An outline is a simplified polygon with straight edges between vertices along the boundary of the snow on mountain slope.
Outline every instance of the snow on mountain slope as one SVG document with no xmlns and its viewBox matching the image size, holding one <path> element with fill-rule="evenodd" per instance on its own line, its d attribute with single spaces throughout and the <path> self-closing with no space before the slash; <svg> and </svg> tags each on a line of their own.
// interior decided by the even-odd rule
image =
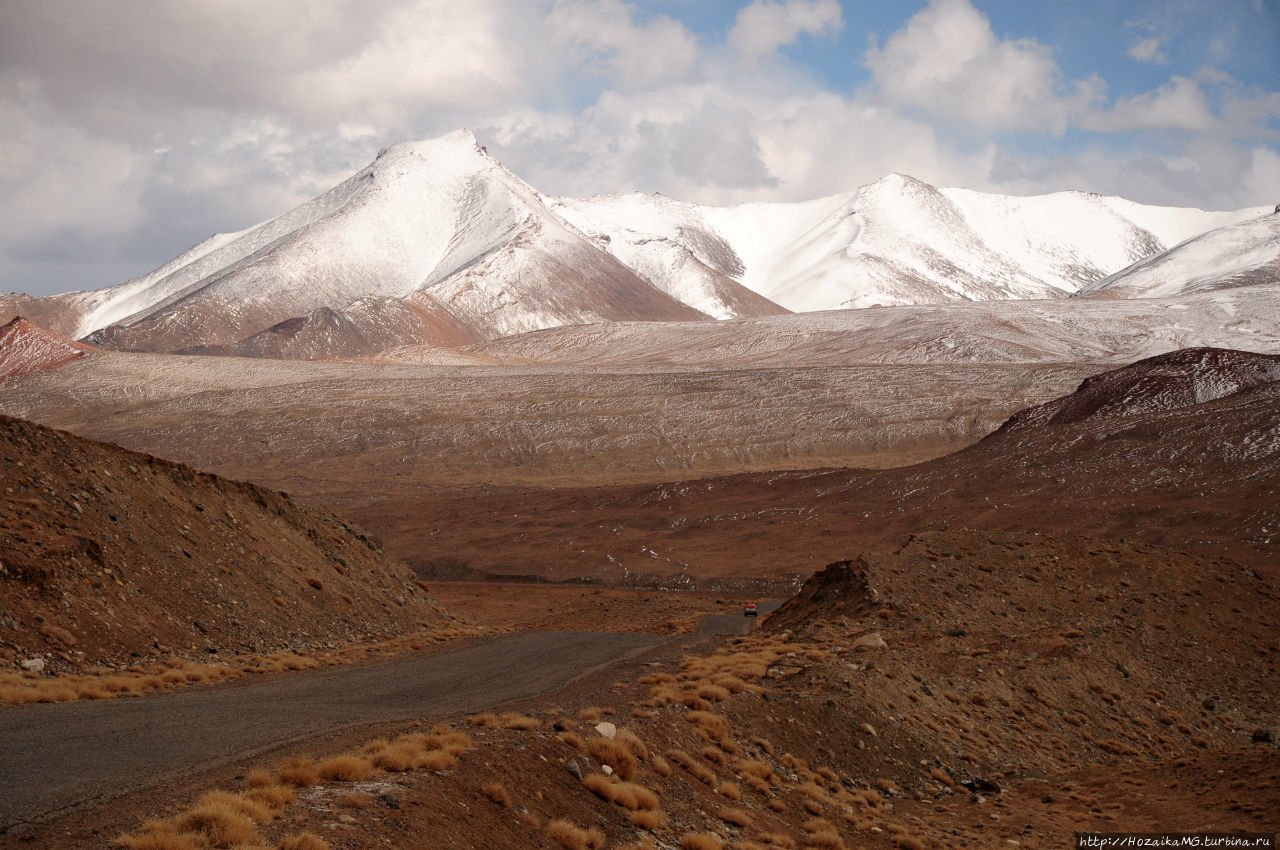
<svg viewBox="0 0 1280 850">
<path fill-rule="evenodd" d="M 734 248 L 704 221 L 709 209 L 655 195 L 613 195 L 582 200 L 549 199 L 552 209 L 645 279 L 677 299 L 717 319 L 743 318 L 785 313 L 785 309 L 739 282 L 745 266 Z M 749 246 L 749 238 L 740 241 Z"/>
<path fill-rule="evenodd" d="M 36 371 L 55 368 L 83 357 L 92 348 L 72 341 L 45 329 L 21 317 L 17 317 L 0 328 L 0 379 L 21 375 Z"/>
<path fill-rule="evenodd" d="M 1216 229 L 1191 238 L 1168 250 L 1146 259 L 1083 288 L 1079 295 L 1100 297 L 1149 298 L 1174 297 L 1213 290 L 1280 282 L 1280 213 L 1272 213 Z"/>
<path fill-rule="evenodd" d="M 1005 364 L 1087 362 L 1096 363 L 1126 362 L 1182 348 L 1208 346 L 1280 354 L 1280 284 L 1214 291 L 1173 299 L 1115 299 L 1081 298 L 1032 301 L 994 301 L 814 312 L 712 323 L 618 323 L 549 329 L 480 344 L 467 350 L 505 362 L 602 366 L 624 364 L 687 368 L 848 366 L 852 364 Z"/>
<path fill-rule="evenodd" d="M 537 194 L 479 147 L 471 133 L 459 131 L 435 140 L 392 146 L 362 171 L 322 195 L 273 220 L 241 232 L 210 239 L 150 275 L 84 297 L 87 311 L 79 331 L 110 347 L 164 350 L 202 345 L 230 345 L 284 321 L 322 309 L 340 310 L 362 298 L 403 298 L 417 291 L 429 291 L 449 309 L 453 298 L 481 333 L 497 335 L 581 320 L 658 318 L 670 321 L 706 317 L 651 287 L 611 256 L 595 248 L 544 206 Z M 576 278 L 571 298 L 555 291 L 555 275 L 539 271 L 546 258 L 572 257 Z M 480 264 L 486 269 L 483 277 L 467 273 Z M 461 273 L 464 285 L 451 280 Z"/>
<path fill-rule="evenodd" d="M 792 310 L 805 311 L 879 305 L 944 303 L 952 301 L 1059 297 L 1204 230 L 1257 216 L 1262 209 L 1221 212 L 1144 206 L 1122 199 L 1068 191 L 1033 198 L 938 188 L 896 173 L 849 194 L 798 204 L 747 204 L 727 208 L 702 207 L 655 196 L 633 195 L 557 201 L 556 209 L 623 261 L 668 292 L 683 293 L 698 286 L 662 257 L 687 252 L 707 267 Z"/>
<path fill-rule="evenodd" d="M 1123 418 L 1176 410 L 1217 400 L 1256 386 L 1280 381 L 1280 356 L 1217 348 L 1188 348 L 1146 359 L 1123 368 L 1087 378 L 1075 393 L 1021 412 L 1010 419 L 1000 430 L 1005 433 L 1055 424 L 1066 424 L 1105 418 Z"/>
</svg>

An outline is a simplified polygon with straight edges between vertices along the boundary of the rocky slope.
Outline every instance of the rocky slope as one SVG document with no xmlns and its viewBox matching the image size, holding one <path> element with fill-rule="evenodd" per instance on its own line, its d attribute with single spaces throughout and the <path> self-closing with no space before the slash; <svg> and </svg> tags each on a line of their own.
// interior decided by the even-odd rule
<svg viewBox="0 0 1280 850">
<path fill-rule="evenodd" d="M 11 663 L 40 658 L 45 669 L 70 669 L 179 655 L 209 659 L 231 654 L 314 648 L 442 624 L 446 616 L 419 587 L 411 571 L 385 554 L 379 542 L 326 511 L 300 505 L 283 494 L 198 472 L 191 468 L 0 415 L 0 461 L 4 469 L 0 511 L 0 660 Z"/>
</svg>

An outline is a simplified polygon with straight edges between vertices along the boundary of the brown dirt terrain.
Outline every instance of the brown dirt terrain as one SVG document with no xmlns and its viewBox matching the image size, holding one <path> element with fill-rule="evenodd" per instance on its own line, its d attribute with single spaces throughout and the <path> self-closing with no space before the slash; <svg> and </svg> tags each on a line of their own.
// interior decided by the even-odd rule
<svg viewBox="0 0 1280 850">
<path fill-rule="evenodd" d="M 1277 830 L 1280 788 L 1275 694 L 1280 691 L 1280 596 L 1275 565 L 1280 386 L 1253 355 L 1194 352 L 1165 356 L 1086 384 L 1077 395 L 1031 412 L 963 452 L 905 469 L 756 474 L 661 485 L 559 489 L 475 488 L 467 498 L 428 494 L 366 510 L 432 559 L 415 564 L 423 573 L 570 576 L 652 585 L 639 591 L 535 584 L 429 584 L 507 628 L 542 628 L 573 619 L 636 624 L 687 597 L 658 590 L 761 574 L 781 580 L 836 560 L 842 565 L 816 577 L 752 637 L 710 640 L 687 659 L 656 655 L 586 678 L 553 696 L 468 720 L 458 715 L 379 729 L 384 741 L 343 737 L 305 745 L 317 760 L 345 750 L 347 768 L 322 779 L 283 765 L 295 752 L 247 762 L 223 786 L 250 794 L 254 782 L 291 779 L 297 802 L 282 802 L 249 824 L 240 847 L 657 847 L 701 850 L 774 848 L 1068 846 L 1074 831 Z M 195 788 L 186 785 L 164 804 L 143 800 L 32 836 L 36 847 L 99 846 L 104 838 L 129 829 L 134 847 L 193 848 Z M 443 718 L 466 730 L 468 743 L 454 754 L 403 761 L 404 751 L 446 736 L 413 737 Z M 635 736 L 604 744 L 597 721 L 609 720 Z M 168 819 L 139 832 L 149 814 Z"/>
<path fill-rule="evenodd" d="M 436 565 L 431 553 L 449 553 L 450 562 L 487 573 L 518 572 L 552 577 L 595 576 L 604 581 L 665 585 L 688 576 L 701 581 L 747 576 L 791 579 L 856 552 L 897 546 L 916 531 L 962 527 L 1086 534 L 1192 548 L 1224 554 L 1274 577 L 1280 540 L 1280 382 L 1272 378 L 1277 358 L 1202 348 L 1153 358 L 1114 372 L 1124 380 L 1090 379 L 1081 391 L 1026 413 L 970 448 L 907 468 L 761 473 L 649 485 L 544 489 L 475 487 L 445 499 L 428 494 L 349 508 L 350 515 L 377 526 L 393 551 L 427 573 Z M 1090 407 L 1089 415 L 1056 414 Z"/>
<path fill-rule="evenodd" d="M 1276 588 L 1233 562 L 1150 546 L 1029 534 L 956 531 L 918 536 L 896 553 L 869 553 L 819 574 L 756 635 L 708 644 L 683 658 L 653 653 L 541 700 L 451 721 L 468 739 L 453 759 L 429 759 L 426 767 L 385 767 L 439 718 L 382 729 L 376 739 L 316 742 L 304 750 L 316 766 L 344 751 L 350 760 L 342 776 L 303 779 L 281 754 L 227 780 L 226 788 L 251 793 L 255 783 L 290 775 L 297 797 L 257 826 L 243 846 L 287 847 L 288 839 L 310 832 L 330 848 L 478 846 L 547 848 L 704 847 L 728 848 L 1063 847 L 1076 831 L 1275 831 L 1280 824 L 1280 763 L 1273 738 L 1280 718 L 1273 699 L 1280 673 Z M 180 824 L 195 795 L 171 810 L 150 811 Z M 118 819 L 96 825 L 100 837 L 122 827 L 144 835 Z M 609 741 L 595 727 L 602 720 L 625 730 Z M 63 846 L 83 846 L 97 838 L 88 829 Z"/>
<path fill-rule="evenodd" d="M 283 494 L 202 473 L 184 466 L 0 415 L 0 458 L 4 470 L 0 507 L 0 658 L 12 665 L 32 660 L 47 673 L 76 671 L 99 665 L 117 667 L 176 656 L 209 661 L 237 654 L 333 649 L 342 644 L 450 626 L 450 617 L 418 586 L 414 573 L 387 555 L 373 537 L 325 510 L 296 503 Z"/>
<path fill-rule="evenodd" d="M 448 582 L 430 581 L 428 588 L 432 598 L 440 601 L 455 617 L 500 631 L 588 631 L 663 634 L 694 634 L 705 616 L 730 613 L 740 615 L 744 602 L 757 600 L 755 596 L 718 593 L 639 591 L 619 588 L 585 587 L 579 584 L 513 583 L 487 581 Z"/>
</svg>

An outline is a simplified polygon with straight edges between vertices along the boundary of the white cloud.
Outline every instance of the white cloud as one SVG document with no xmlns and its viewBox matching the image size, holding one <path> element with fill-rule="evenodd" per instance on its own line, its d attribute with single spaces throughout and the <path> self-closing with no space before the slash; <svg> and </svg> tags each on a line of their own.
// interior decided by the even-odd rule
<svg viewBox="0 0 1280 850">
<path fill-rule="evenodd" d="M 1161 49 L 1162 45 L 1161 39 L 1156 37 L 1143 37 L 1134 42 L 1127 51 L 1127 55 L 1134 59 L 1139 61 L 1163 64 L 1167 63 L 1167 58 Z"/>
<path fill-rule="evenodd" d="M 772 54 L 784 45 L 795 43 L 802 33 L 813 36 L 834 35 L 843 27 L 842 9 L 837 0 L 756 0 L 740 10 L 728 35 L 728 45 L 748 58 L 757 59 Z"/>
<path fill-rule="evenodd" d="M 1047 131 L 1062 134 L 1074 118 L 1088 111 L 1102 96 L 1106 87 L 1097 77 L 1065 83 L 1049 48 L 1031 39 L 997 39 L 987 18 L 967 0 L 934 0 L 910 20 L 905 27 L 892 35 L 882 47 L 872 47 L 864 57 L 882 97 L 890 104 L 921 109 L 933 116 L 986 129 Z"/>
<path fill-rule="evenodd" d="M 1139 129 L 1202 131 L 1214 128 L 1218 122 L 1213 114 L 1205 94 L 1196 80 L 1175 75 L 1165 84 L 1152 91 L 1134 96 L 1118 98 L 1108 110 L 1088 116 L 1080 124 L 1087 129 L 1102 132 L 1122 132 Z"/>
<path fill-rule="evenodd" d="M 567 51 L 572 64 L 578 68 L 613 80 L 630 89 L 663 84 L 687 78 L 699 58 L 701 51 L 695 36 L 679 22 L 667 16 L 658 16 L 644 24 L 637 23 L 632 8 L 621 0 L 558 0 L 549 15 L 548 21 L 554 45 Z"/>
</svg>

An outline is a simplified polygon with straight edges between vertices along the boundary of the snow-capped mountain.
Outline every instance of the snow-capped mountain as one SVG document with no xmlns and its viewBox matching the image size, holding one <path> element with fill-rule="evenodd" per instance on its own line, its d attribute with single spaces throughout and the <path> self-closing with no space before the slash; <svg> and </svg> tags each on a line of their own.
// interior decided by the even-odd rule
<svg viewBox="0 0 1280 850">
<path fill-rule="evenodd" d="M 1174 297 L 1218 289 L 1280 282 L 1280 212 L 1274 212 L 1194 236 L 1168 250 L 1142 260 L 1114 274 L 1083 287 L 1079 294 L 1083 296 L 1136 298 Z"/>
<path fill-rule="evenodd" d="M 310 358 L 364 356 L 398 346 L 456 347 L 546 328 L 602 322 L 757 318 L 788 313 L 875 306 L 1056 298 L 1083 290 L 1125 296 L 1179 289 L 1165 272 L 1177 268 L 1188 286 L 1274 277 L 1280 242 L 1271 223 L 1247 223 L 1270 211 L 1262 208 L 1225 212 L 1147 206 L 1075 191 L 1026 198 L 936 187 L 897 173 L 849 193 L 800 203 L 757 203 L 712 208 L 641 193 L 574 199 L 544 196 L 504 168 L 465 130 L 432 140 L 396 145 L 331 190 L 270 221 L 238 232 L 216 235 L 144 276 L 110 288 L 43 298 L 0 296 L 0 322 L 20 313 L 58 333 L 108 348 Z"/>
<path fill-rule="evenodd" d="M 1060 297 L 1204 231 L 1258 216 L 1263 208 L 1226 212 L 1144 206 L 1121 199 L 1076 192 L 1020 197 L 934 187 L 908 176 L 893 174 L 854 192 L 799 204 L 748 204 L 724 208 L 697 206 L 657 196 L 631 195 L 559 200 L 554 209 L 653 284 L 680 297 L 699 291 L 700 281 L 712 276 L 736 281 L 791 311 L 806 311 L 886 305 Z"/>
<path fill-rule="evenodd" d="M 470 133 L 460 131 L 432 141 L 398 145 L 383 151 L 371 165 L 324 194 L 275 219 L 244 231 L 213 237 L 150 274 L 115 287 L 83 295 L 77 334 L 109 347 L 163 350 L 235 344 L 280 323 L 319 310 L 341 311 L 365 299 L 404 298 L 422 291 L 461 323 L 490 338 L 550 326 L 602 320 L 644 319 L 691 320 L 707 316 L 655 289 L 548 210 L 536 192 L 485 152 Z"/>
</svg>

